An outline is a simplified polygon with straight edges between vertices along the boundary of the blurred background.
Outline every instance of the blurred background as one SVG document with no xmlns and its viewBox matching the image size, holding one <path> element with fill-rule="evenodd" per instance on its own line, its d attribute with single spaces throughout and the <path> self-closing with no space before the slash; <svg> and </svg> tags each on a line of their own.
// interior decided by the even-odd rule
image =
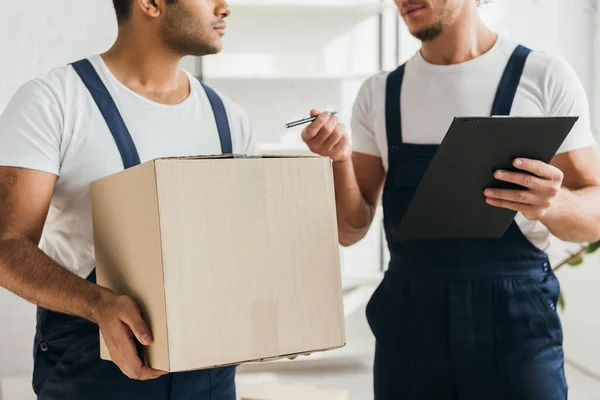
<svg viewBox="0 0 600 400">
<path fill-rule="evenodd" d="M 183 59 L 182 66 L 201 77 L 210 85 L 237 102 L 248 112 L 264 153 L 305 152 L 298 130 L 285 130 L 285 122 L 305 117 L 311 108 L 337 111 L 348 127 L 352 106 L 359 87 L 370 75 L 392 69 L 412 56 L 420 48 L 402 23 L 392 0 L 230 0 L 232 11 L 222 53 L 216 56 Z M 106 50 L 116 36 L 116 23 L 111 1 L 60 0 L 54 3 L 36 0 L 3 1 L 0 17 L 0 112 L 21 84 L 55 67 Z M 386 247 L 381 231 L 381 212 L 367 237 L 352 248 L 341 248 L 348 344 L 343 350 L 288 361 L 242 366 L 238 378 L 240 393 L 257 383 L 278 378 L 346 389 L 358 400 L 372 398 L 371 369 L 374 343 L 364 316 L 366 302 L 381 278 L 387 261 Z M 573 66 L 587 90 L 594 134 L 600 138 L 600 0 L 493 0 L 479 9 L 485 21 L 496 30 L 534 49 L 561 55 Z M 551 252 L 555 267 L 571 256 L 570 263 L 557 272 L 566 302 L 560 311 L 564 328 L 568 378 L 571 389 L 570 399 L 583 400 L 600 399 L 600 254 L 590 254 L 578 245 L 567 245 L 555 240 Z M 35 314 L 33 306 L 0 289 L 0 398 L 12 400 L 34 399 L 30 382 Z"/>
</svg>

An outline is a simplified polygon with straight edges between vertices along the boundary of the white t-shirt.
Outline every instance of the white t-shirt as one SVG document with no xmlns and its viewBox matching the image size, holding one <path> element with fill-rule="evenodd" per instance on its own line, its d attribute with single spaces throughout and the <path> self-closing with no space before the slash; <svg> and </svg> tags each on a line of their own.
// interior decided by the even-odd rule
<svg viewBox="0 0 600 400">
<path fill-rule="evenodd" d="M 82 277 L 87 277 L 95 267 L 89 184 L 94 180 L 123 170 L 123 162 L 113 137 L 95 102 L 72 66 L 62 66 L 22 86 L 14 96 L 0 117 L 0 165 L 20 167 L 45 171 L 58 176 L 40 246 L 43 251 L 61 265 Z M 178 105 L 164 105 L 149 100 L 129 89 L 114 77 L 100 56 L 96 55 L 89 59 L 111 94 L 131 134 L 142 162 L 159 157 L 218 154 L 222 151 L 213 112 L 204 88 L 193 75 L 188 74 L 191 85 L 191 95 Z M 247 115 L 238 105 L 221 96 L 225 104 L 230 125 L 234 154 L 258 154 L 257 145 L 253 137 Z"/>
<path fill-rule="evenodd" d="M 443 66 L 430 64 L 418 52 L 407 62 L 401 96 L 402 132 L 404 143 L 440 144 L 453 119 L 460 116 L 485 116 L 490 115 L 498 85 L 507 63 L 517 44 L 503 37 L 499 37 L 496 43 L 488 52 L 473 60 L 459 64 Z M 540 52 L 532 52 L 528 58 L 512 108 L 511 115 L 518 116 L 580 116 L 579 120 L 561 147 L 559 154 L 595 144 L 591 131 L 587 97 L 580 81 L 573 70 L 563 59 Z M 385 107 L 386 82 L 389 72 L 373 76 L 365 82 L 360 91 L 354 106 L 351 127 L 354 151 L 380 157 L 386 172 L 388 167 L 388 148 L 386 132 Z M 539 248 L 546 249 L 549 242 L 550 234 L 547 228 L 539 222 L 527 220 L 522 214 L 517 214 L 516 221 L 527 238 Z"/>
</svg>

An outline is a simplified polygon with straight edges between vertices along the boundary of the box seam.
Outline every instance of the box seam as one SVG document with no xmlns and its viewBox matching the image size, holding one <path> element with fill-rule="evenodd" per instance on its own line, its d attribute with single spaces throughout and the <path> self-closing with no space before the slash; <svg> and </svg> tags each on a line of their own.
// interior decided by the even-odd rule
<svg viewBox="0 0 600 400">
<path fill-rule="evenodd" d="M 333 162 L 329 159 L 327 159 L 327 172 L 328 179 L 331 189 L 333 196 L 332 195 L 333 200 L 332 201 L 334 210 L 337 209 L 335 189 L 335 184 L 333 174 Z M 339 243 L 339 232 L 337 223 L 336 219 L 335 228 L 335 242 L 337 246 L 336 257 L 336 264 L 338 268 L 338 275 L 340 287 L 340 290 L 343 294 L 343 284 L 341 276 L 340 266 Z M 344 310 L 343 297 L 344 296 L 340 296 L 340 304 L 341 310 Z M 344 313 L 342 312 L 341 322 L 342 326 L 345 326 L 345 322 Z M 347 338 L 346 332 L 344 328 L 343 340 L 346 344 Z"/>
<path fill-rule="evenodd" d="M 168 311 L 167 302 L 167 288 L 166 281 L 164 255 L 163 248 L 162 231 L 162 227 L 160 214 L 160 199 L 158 185 L 158 180 L 157 165 L 156 161 L 153 162 L 154 172 L 154 181 L 156 192 L 157 209 L 158 217 L 158 230 L 160 246 L 160 253 L 161 269 L 163 280 L 163 285 L 164 309 L 166 330 L 167 352 L 167 356 L 168 370 L 171 371 L 170 343 L 169 336 Z"/>
</svg>

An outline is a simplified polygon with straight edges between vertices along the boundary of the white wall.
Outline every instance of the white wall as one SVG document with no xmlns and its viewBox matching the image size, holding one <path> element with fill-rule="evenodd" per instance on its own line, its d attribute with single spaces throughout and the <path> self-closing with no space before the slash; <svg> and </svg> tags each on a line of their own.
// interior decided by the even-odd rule
<svg viewBox="0 0 600 400">
<path fill-rule="evenodd" d="M 111 1 L 101 1 L 62 0 L 50 3 L 37 0 L 4 1 L 0 18 L 0 110 L 2 110 L 16 89 L 24 82 L 59 65 L 68 63 L 93 53 L 103 51 L 110 45 L 116 34 L 116 25 Z M 31 368 L 32 346 L 35 316 L 35 308 L 0 288 L 0 375 L 27 373 Z"/>
<path fill-rule="evenodd" d="M 588 257 L 586 263 L 576 269 L 566 268 L 557 272 L 566 303 L 566 310 L 561 315 L 564 331 L 564 345 L 566 358 L 600 377 L 600 344 L 598 340 L 600 336 L 600 293 L 598 289 L 600 284 L 600 253 Z"/>
</svg>

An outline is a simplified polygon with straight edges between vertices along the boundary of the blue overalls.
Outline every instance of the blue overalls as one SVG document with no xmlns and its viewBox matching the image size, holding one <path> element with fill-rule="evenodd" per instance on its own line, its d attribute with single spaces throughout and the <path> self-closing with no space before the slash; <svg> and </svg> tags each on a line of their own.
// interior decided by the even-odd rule
<svg viewBox="0 0 600 400">
<path fill-rule="evenodd" d="M 389 167 L 383 193 L 384 225 L 391 258 L 388 271 L 367 305 L 367 320 L 376 339 L 374 386 L 376 400 L 565 400 L 567 395 L 562 344 L 562 327 L 555 307 L 560 289 L 546 254 L 527 239 L 514 221 L 502 239 L 432 240 L 397 242 L 394 235 L 404 213 L 438 146 L 403 143 L 402 132 L 400 96 L 405 65 L 389 75 L 386 92 L 386 120 L 389 155 Z M 508 115 L 530 50 L 520 45 L 512 55 L 501 79 L 491 115 Z"/>
<path fill-rule="evenodd" d="M 100 359 L 98 326 L 84 319 L 39 308 L 37 314 L 37 328 L 34 346 L 34 362 L 33 387 L 40 400 L 236 400 L 235 377 L 235 367 L 229 367 L 198 371 L 168 374 L 155 380 L 143 382 L 129 379 L 114 363 Z M 90 62 L 84 59 L 72 64 L 93 97 L 109 127 L 122 157 L 124 167 L 129 168 L 139 164 L 140 160 L 137 150 L 129 132 L 111 96 Z M 217 125 L 223 153 L 232 153 L 231 135 L 224 104 L 217 94 L 207 86 L 203 85 L 212 106 Z M 95 270 L 87 279 L 96 283 Z"/>
</svg>

